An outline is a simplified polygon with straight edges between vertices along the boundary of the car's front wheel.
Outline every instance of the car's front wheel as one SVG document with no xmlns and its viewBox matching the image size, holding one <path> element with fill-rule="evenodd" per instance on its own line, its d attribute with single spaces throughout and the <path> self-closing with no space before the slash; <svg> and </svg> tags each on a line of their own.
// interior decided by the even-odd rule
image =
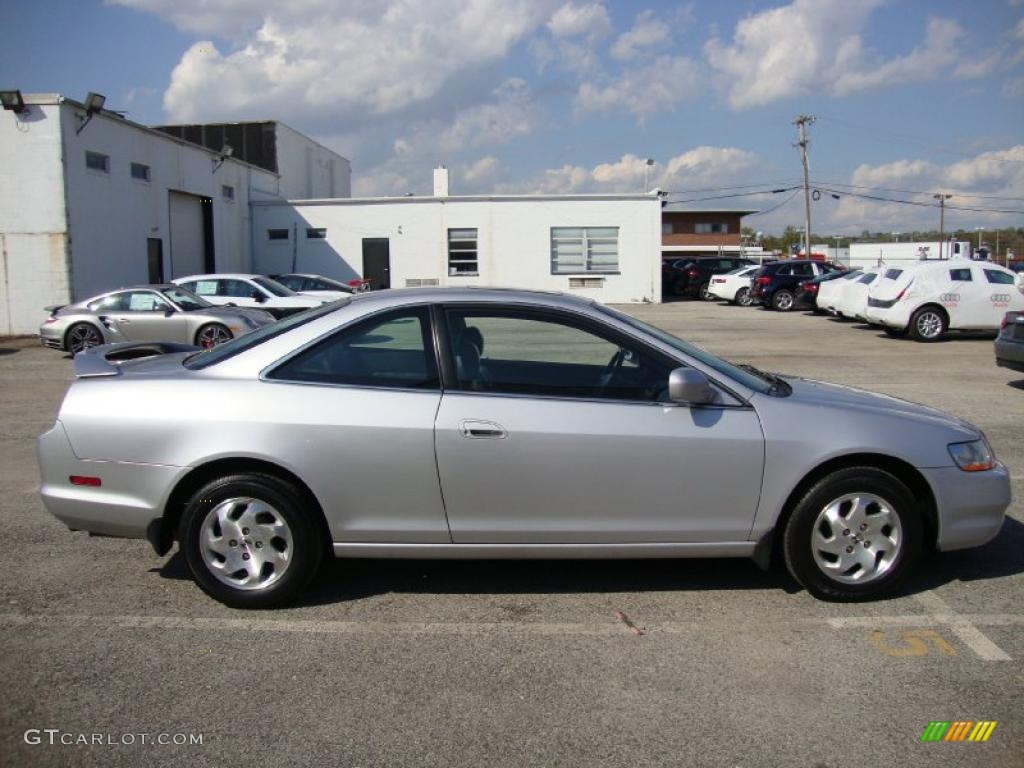
<svg viewBox="0 0 1024 768">
<path fill-rule="evenodd" d="M 196 334 L 195 340 L 195 344 L 205 349 L 211 349 L 216 346 L 232 339 L 233 335 L 227 327 L 219 323 L 208 323 L 200 328 Z"/>
<path fill-rule="evenodd" d="M 788 570 L 812 595 L 821 599 L 837 601 L 856 601 L 876 598 L 894 590 L 913 568 L 922 550 L 923 528 L 919 509 L 912 493 L 903 482 L 893 475 L 878 468 L 863 466 L 836 471 L 817 482 L 797 504 L 783 531 L 783 549 Z"/>
<path fill-rule="evenodd" d="M 180 523 L 179 541 L 189 567 L 199 586 L 212 597 L 232 607 L 241 608 L 261 608 L 277 606 L 293 600 L 316 574 L 323 557 L 324 545 L 317 518 L 319 511 L 311 508 L 306 496 L 291 483 L 270 475 L 243 473 L 218 478 L 198 489 L 188 501 Z"/>
</svg>

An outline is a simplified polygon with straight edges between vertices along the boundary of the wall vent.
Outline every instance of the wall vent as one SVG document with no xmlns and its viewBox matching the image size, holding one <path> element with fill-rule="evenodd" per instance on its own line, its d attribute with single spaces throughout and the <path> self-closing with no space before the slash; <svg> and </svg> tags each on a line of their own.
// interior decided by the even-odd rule
<svg viewBox="0 0 1024 768">
<path fill-rule="evenodd" d="M 436 278 L 414 278 L 410 279 L 405 279 L 405 287 L 435 287 L 439 285 L 439 280 Z"/>
<path fill-rule="evenodd" d="M 590 289 L 594 288 L 599 289 L 603 287 L 605 281 L 604 278 L 588 277 L 569 277 L 569 289 Z"/>
</svg>

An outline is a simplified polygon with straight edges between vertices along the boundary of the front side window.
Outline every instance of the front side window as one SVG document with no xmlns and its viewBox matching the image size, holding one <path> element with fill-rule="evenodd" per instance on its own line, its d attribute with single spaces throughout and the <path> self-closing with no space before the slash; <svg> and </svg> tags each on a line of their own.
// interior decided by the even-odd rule
<svg viewBox="0 0 1024 768">
<path fill-rule="evenodd" d="M 440 388 L 433 351 L 428 314 L 425 308 L 401 310 L 374 317 L 338 332 L 285 362 L 267 376 L 271 379 L 298 382 L 339 385 L 393 387 L 435 390 Z"/>
<path fill-rule="evenodd" d="M 121 295 L 125 298 L 126 306 L 123 308 L 127 311 L 138 312 L 165 311 L 171 308 L 169 305 L 155 293 L 148 291 L 132 291 Z"/>
<path fill-rule="evenodd" d="M 654 354 L 634 344 L 623 344 L 578 323 L 575 319 L 552 313 L 507 309 L 451 309 L 446 311 L 446 320 L 456 378 L 456 390 L 528 395 L 639 401 L 667 401 L 667 383 L 671 367 Z"/>
<path fill-rule="evenodd" d="M 901 276 L 904 270 L 892 268 L 886 271 L 884 277 L 889 280 L 895 280 Z"/>
<path fill-rule="evenodd" d="M 262 295 L 257 288 L 251 284 L 245 281 L 236 279 L 221 279 L 216 281 L 209 281 L 217 284 L 217 290 L 216 295 L 223 297 L 240 298 L 255 298 Z M 205 295 L 202 290 L 195 291 L 200 295 Z M 198 285 L 202 286 L 205 281 L 201 281 Z"/>
<path fill-rule="evenodd" d="M 551 227 L 551 248 L 552 274 L 573 274 L 594 272 L 613 273 L 618 271 L 618 227 Z"/>
<path fill-rule="evenodd" d="M 469 275 L 478 275 L 478 229 L 448 229 L 448 263 L 450 276 Z"/>
<path fill-rule="evenodd" d="M 253 278 L 253 282 L 274 296 L 283 297 L 294 296 L 296 292 L 274 280 L 261 276 Z"/>
<path fill-rule="evenodd" d="M 998 270 L 984 269 L 983 271 L 988 282 L 995 284 L 1003 284 L 1012 285 L 1016 283 L 1013 275 Z"/>
<path fill-rule="evenodd" d="M 871 284 L 874 280 L 877 274 L 873 273 L 867 273 L 862 276 L 859 280 L 860 283 L 865 284 Z"/>
<path fill-rule="evenodd" d="M 164 289 L 163 294 L 170 299 L 180 307 L 183 311 L 192 311 L 212 307 L 213 305 L 192 292 L 182 287 Z"/>
<path fill-rule="evenodd" d="M 971 272 L 969 268 L 964 268 L 960 269 L 954 269 L 950 270 L 950 279 L 953 281 L 961 281 L 968 282 L 972 281 Z"/>
</svg>

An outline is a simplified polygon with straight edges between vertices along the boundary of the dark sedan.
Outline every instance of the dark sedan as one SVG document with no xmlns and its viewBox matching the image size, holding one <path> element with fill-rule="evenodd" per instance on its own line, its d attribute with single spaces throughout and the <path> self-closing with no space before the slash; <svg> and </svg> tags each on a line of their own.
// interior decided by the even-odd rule
<svg viewBox="0 0 1024 768">
<path fill-rule="evenodd" d="M 1002 321 L 999 334 L 995 342 L 996 365 L 1024 373 L 1024 312 L 1013 311 L 1006 313 Z"/>
</svg>

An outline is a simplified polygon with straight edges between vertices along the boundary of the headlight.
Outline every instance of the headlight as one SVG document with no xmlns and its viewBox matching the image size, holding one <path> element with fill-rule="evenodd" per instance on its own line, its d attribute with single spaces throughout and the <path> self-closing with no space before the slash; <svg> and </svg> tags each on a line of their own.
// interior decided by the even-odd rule
<svg viewBox="0 0 1024 768">
<path fill-rule="evenodd" d="M 974 441 L 950 444 L 948 448 L 950 455 L 961 470 L 969 472 L 991 470 L 996 464 L 994 453 L 984 437 Z"/>
</svg>

